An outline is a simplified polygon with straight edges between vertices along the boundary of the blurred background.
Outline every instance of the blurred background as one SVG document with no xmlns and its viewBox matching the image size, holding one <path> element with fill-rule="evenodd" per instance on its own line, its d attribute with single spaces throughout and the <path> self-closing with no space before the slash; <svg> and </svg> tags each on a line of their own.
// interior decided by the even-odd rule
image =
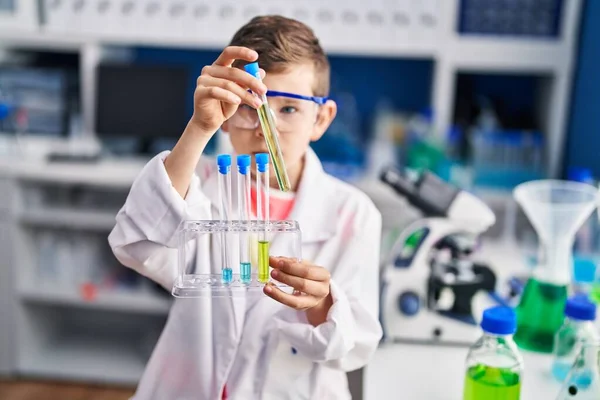
<svg viewBox="0 0 600 400">
<path fill-rule="evenodd" d="M 313 145 L 328 172 L 365 190 L 384 214 L 383 255 L 403 228 L 417 216 L 405 211 L 405 201 L 379 182 L 379 171 L 387 164 L 432 171 L 445 180 L 478 194 L 493 207 L 499 221 L 487 234 L 491 239 L 513 234 L 525 246 L 533 242 L 531 229 L 521 223 L 510 192 L 520 182 L 545 177 L 574 179 L 594 183 L 600 175 L 600 117 L 600 46 L 600 2 L 577 0 L 372 0 L 368 1 L 256 0 L 0 0 L 0 375 L 10 378 L 39 379 L 134 387 L 164 325 L 171 301 L 169 293 L 119 265 L 112 255 L 106 239 L 133 180 L 150 157 L 173 146 L 191 115 L 194 85 L 203 65 L 211 64 L 236 30 L 255 15 L 279 14 L 299 19 L 313 28 L 330 57 L 332 68 L 332 98 L 338 103 L 338 116 L 325 136 Z M 227 137 L 218 133 L 208 147 L 211 155 L 228 148 Z M 594 255 L 598 247 L 594 215 L 592 237 L 584 251 Z M 362 398 L 361 389 L 356 389 L 355 398 Z"/>
</svg>

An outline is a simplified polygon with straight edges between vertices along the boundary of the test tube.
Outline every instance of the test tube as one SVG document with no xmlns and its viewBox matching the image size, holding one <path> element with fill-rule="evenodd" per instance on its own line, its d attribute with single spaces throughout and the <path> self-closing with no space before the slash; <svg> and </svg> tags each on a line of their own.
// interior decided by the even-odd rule
<svg viewBox="0 0 600 400">
<path fill-rule="evenodd" d="M 218 173 L 219 212 L 220 212 L 220 219 L 228 224 L 230 219 L 231 205 L 231 176 L 230 172 L 231 160 L 231 155 L 222 154 L 217 157 Z M 232 277 L 232 270 L 229 257 L 230 255 L 227 242 L 227 231 L 222 231 L 220 235 L 221 241 L 222 282 L 225 284 L 231 283 Z"/>
<path fill-rule="evenodd" d="M 250 218 L 251 191 L 250 170 L 251 157 L 248 155 L 237 155 L 238 177 L 238 210 L 239 220 L 248 222 Z M 248 231 L 242 231 L 239 236 L 240 244 L 240 279 L 243 284 L 249 284 L 251 281 L 251 273 L 250 248 L 249 243 L 250 239 L 250 235 Z"/>
<path fill-rule="evenodd" d="M 269 279 L 269 244 L 267 232 L 267 227 L 269 219 L 269 155 L 266 153 L 260 153 L 255 155 L 257 168 L 256 180 L 257 192 L 257 220 L 263 222 L 263 229 L 259 232 L 258 247 L 258 281 L 261 283 L 267 283 Z"/>
<path fill-rule="evenodd" d="M 268 104 L 266 94 L 260 97 L 262 104 L 257 111 L 263 134 L 269 153 L 271 157 L 276 177 L 280 190 L 285 192 L 289 191 L 291 187 L 280 146 L 278 140 L 278 131 L 277 133 L 274 117 Z M 244 70 L 257 79 L 261 80 L 258 63 L 254 62 L 246 65 Z"/>
</svg>

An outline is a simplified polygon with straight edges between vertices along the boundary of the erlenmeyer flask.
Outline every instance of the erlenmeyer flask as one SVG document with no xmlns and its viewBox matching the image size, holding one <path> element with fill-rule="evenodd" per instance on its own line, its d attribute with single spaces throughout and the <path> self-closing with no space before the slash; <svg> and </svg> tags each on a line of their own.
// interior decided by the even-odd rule
<svg viewBox="0 0 600 400">
<path fill-rule="evenodd" d="M 562 324 L 565 305 L 572 274 L 572 251 L 575 234 L 596 207 L 598 200 L 598 191 L 594 186 L 577 182 L 553 180 L 541 180 L 524 183 L 516 187 L 514 193 L 515 200 L 520 204 L 537 233 L 540 245 L 540 259 L 525 287 L 517 311 L 517 331 L 514 338 L 519 347 L 530 350 L 548 353 L 552 352 L 554 335 Z"/>
<path fill-rule="evenodd" d="M 600 349 L 600 342 L 597 341 L 593 342 L 589 342 L 583 345 L 568 374 L 556 400 L 596 400 L 600 399 L 600 359 L 599 355 Z"/>
</svg>

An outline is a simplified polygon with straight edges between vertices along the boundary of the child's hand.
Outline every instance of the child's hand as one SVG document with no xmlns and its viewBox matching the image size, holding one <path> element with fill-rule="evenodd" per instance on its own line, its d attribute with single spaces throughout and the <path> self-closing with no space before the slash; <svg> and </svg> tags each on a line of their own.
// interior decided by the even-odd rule
<svg viewBox="0 0 600 400">
<path fill-rule="evenodd" d="M 299 262 L 293 259 L 282 257 L 270 257 L 270 265 L 273 269 L 271 275 L 275 280 L 288 285 L 294 288 L 294 294 L 287 294 L 271 284 L 265 285 L 264 292 L 273 299 L 283 304 L 298 310 L 306 310 L 308 321 L 315 326 L 325 322 L 328 312 L 333 302 L 330 293 L 330 274 L 328 270 L 322 267 L 318 266 L 306 261 Z"/>
<path fill-rule="evenodd" d="M 240 104 L 244 103 L 256 108 L 261 104 L 247 89 L 260 94 L 266 93 L 267 89 L 265 85 L 253 76 L 240 69 L 231 66 L 236 59 L 252 62 L 257 60 L 258 54 L 253 50 L 243 47 L 230 46 L 226 48 L 212 65 L 203 67 L 201 74 L 197 80 L 197 85 L 194 95 L 194 112 L 192 120 L 201 131 L 211 135 L 215 133 L 225 121 L 229 119 L 236 111 Z M 264 77 L 264 70 L 260 72 Z"/>
</svg>

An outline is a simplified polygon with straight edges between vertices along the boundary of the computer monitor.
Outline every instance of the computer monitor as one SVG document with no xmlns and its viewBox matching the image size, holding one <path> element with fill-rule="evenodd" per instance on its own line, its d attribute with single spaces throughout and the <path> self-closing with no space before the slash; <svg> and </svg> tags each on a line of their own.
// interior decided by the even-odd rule
<svg viewBox="0 0 600 400">
<path fill-rule="evenodd" d="M 137 152 L 147 153 L 153 141 L 171 138 L 175 139 L 181 135 L 189 118 L 187 109 L 188 85 L 188 73 L 185 68 L 173 66 L 102 64 L 98 66 L 97 83 L 97 93 L 95 130 L 100 140 L 135 139 L 138 145 Z"/>
</svg>

